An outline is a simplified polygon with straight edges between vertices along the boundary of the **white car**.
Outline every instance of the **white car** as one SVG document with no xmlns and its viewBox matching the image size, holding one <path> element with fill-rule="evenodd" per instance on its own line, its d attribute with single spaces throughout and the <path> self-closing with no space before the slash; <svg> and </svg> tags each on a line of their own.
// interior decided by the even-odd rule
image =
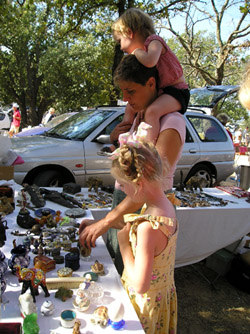
<svg viewBox="0 0 250 334">
<path fill-rule="evenodd" d="M 125 107 L 101 107 L 96 109 L 84 111 L 73 116 L 41 135 L 30 137 L 12 138 L 12 148 L 25 160 L 24 164 L 15 166 L 14 180 L 21 185 L 23 182 L 40 186 L 61 186 L 65 183 L 74 182 L 85 187 L 88 177 L 99 177 L 103 179 L 104 185 L 113 185 L 114 181 L 110 173 L 111 161 L 107 157 L 96 154 L 109 143 L 109 135 L 113 129 L 123 118 Z M 212 186 L 214 181 L 221 182 L 234 172 L 234 148 L 232 140 L 219 121 L 214 117 L 206 114 L 199 109 L 192 107 L 192 111 L 187 111 L 184 116 L 186 121 L 186 140 L 181 158 L 177 166 L 174 181 L 175 186 L 179 183 L 182 174 L 184 183 L 193 175 L 203 177 L 206 181 L 206 186 Z"/>
<path fill-rule="evenodd" d="M 8 112 L 2 111 L 0 111 L 0 130 L 9 130 L 11 125 L 11 122 Z"/>
</svg>

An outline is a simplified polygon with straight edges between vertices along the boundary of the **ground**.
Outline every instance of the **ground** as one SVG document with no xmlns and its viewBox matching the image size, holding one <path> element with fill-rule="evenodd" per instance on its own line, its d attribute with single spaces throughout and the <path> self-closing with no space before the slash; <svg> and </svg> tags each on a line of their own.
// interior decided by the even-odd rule
<svg viewBox="0 0 250 334">
<path fill-rule="evenodd" d="M 206 278 L 212 281 L 216 278 L 217 273 L 207 267 L 205 261 L 195 264 L 175 269 L 175 278 L 178 300 L 178 334 L 250 334 L 250 294 L 239 290 L 229 283 L 225 277 L 220 277 L 214 282 L 214 286 L 209 283 Z"/>
</svg>

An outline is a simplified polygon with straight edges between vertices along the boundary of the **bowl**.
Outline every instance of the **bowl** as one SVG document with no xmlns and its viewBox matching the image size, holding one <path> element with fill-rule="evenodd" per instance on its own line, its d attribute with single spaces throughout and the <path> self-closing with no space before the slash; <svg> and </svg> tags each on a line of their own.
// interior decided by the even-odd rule
<svg viewBox="0 0 250 334">
<path fill-rule="evenodd" d="M 76 312 L 72 310 L 65 310 L 61 312 L 61 325 L 66 328 L 70 328 L 74 326 L 74 323 L 76 319 Z"/>
</svg>

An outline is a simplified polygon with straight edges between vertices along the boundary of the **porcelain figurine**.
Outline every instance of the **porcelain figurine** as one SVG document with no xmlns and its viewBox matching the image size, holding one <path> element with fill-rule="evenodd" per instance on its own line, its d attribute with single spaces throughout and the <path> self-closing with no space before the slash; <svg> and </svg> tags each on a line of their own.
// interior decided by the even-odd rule
<svg viewBox="0 0 250 334">
<path fill-rule="evenodd" d="M 54 309 L 54 304 L 50 301 L 48 300 L 44 302 L 41 307 L 41 311 L 42 315 L 46 316 L 50 316 L 54 313 L 55 307 Z"/>
<path fill-rule="evenodd" d="M 95 273 L 99 275 L 105 275 L 103 263 L 102 265 L 97 259 L 94 264 L 95 265 L 91 265 L 91 270 Z"/>
<path fill-rule="evenodd" d="M 82 312 L 86 311 L 89 308 L 90 304 L 90 300 L 87 298 L 85 293 L 83 289 L 78 289 L 76 293 L 76 297 L 73 302 L 73 306 L 78 310 Z"/>
<path fill-rule="evenodd" d="M 100 306 L 96 308 L 91 319 L 91 321 L 92 323 L 100 325 L 101 327 L 105 327 L 107 325 L 108 321 L 108 308 L 105 306 Z"/>
<path fill-rule="evenodd" d="M 19 296 L 18 301 L 19 299 L 19 304 L 21 315 L 24 318 L 28 315 L 32 313 L 36 313 L 37 311 L 37 309 L 35 303 L 34 303 L 32 295 L 31 296 L 30 292 L 27 292 Z"/>
<path fill-rule="evenodd" d="M 8 267 L 8 265 L 5 259 L 6 258 L 3 252 L 1 250 L 0 252 L 0 277 L 3 276 L 6 271 Z"/>
<path fill-rule="evenodd" d="M 21 268 L 26 268 L 29 266 L 30 262 L 30 256 L 28 255 L 28 251 L 26 247 L 25 246 L 20 244 L 21 245 L 16 246 L 16 242 L 14 239 L 13 244 L 14 248 L 11 251 L 12 256 L 11 257 L 8 261 L 8 265 L 14 275 L 16 271 L 15 265 L 20 265 Z"/>
<path fill-rule="evenodd" d="M 37 313 L 32 313 L 28 315 L 24 318 L 23 325 L 23 334 L 39 334 L 40 329 L 37 322 Z"/>
<path fill-rule="evenodd" d="M 73 330 L 72 334 L 80 334 L 80 331 L 81 323 L 79 319 L 76 319 L 75 324 L 74 322 Z"/>
<path fill-rule="evenodd" d="M 3 276 L 0 276 L 0 304 L 2 301 L 2 297 L 6 289 L 7 283 L 6 285 L 6 281 Z"/>
<path fill-rule="evenodd" d="M 21 267 L 17 265 L 16 268 L 16 274 L 20 282 L 24 283 L 23 284 L 21 292 L 21 294 L 24 294 L 29 288 L 34 302 L 36 302 L 35 296 L 39 294 L 38 291 L 38 286 L 40 285 L 45 293 L 45 297 L 49 297 L 50 295 L 47 288 L 46 283 L 46 278 L 44 273 L 41 269 L 31 268 L 22 268 L 21 270 Z"/>
<path fill-rule="evenodd" d="M 4 246 L 6 239 L 6 229 L 8 229 L 7 222 L 6 220 L 3 220 L 3 218 L 1 214 L 0 215 L 0 247 Z"/>
</svg>

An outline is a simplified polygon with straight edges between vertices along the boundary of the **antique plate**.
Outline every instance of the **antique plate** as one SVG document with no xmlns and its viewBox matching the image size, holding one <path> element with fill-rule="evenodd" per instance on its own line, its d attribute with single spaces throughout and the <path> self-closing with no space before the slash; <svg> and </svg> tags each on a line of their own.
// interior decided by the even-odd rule
<svg viewBox="0 0 250 334">
<path fill-rule="evenodd" d="M 52 214 L 50 215 L 55 216 L 56 212 L 55 210 L 48 208 L 41 208 L 36 210 L 35 211 L 35 215 L 40 218 L 41 217 L 44 215 L 46 215 L 43 213 L 47 213 L 45 214 L 47 215 Z"/>
<path fill-rule="evenodd" d="M 65 211 L 65 215 L 70 217 L 75 218 L 83 217 L 86 213 L 85 209 L 77 208 L 71 208 L 73 209 L 69 209 Z"/>
</svg>

